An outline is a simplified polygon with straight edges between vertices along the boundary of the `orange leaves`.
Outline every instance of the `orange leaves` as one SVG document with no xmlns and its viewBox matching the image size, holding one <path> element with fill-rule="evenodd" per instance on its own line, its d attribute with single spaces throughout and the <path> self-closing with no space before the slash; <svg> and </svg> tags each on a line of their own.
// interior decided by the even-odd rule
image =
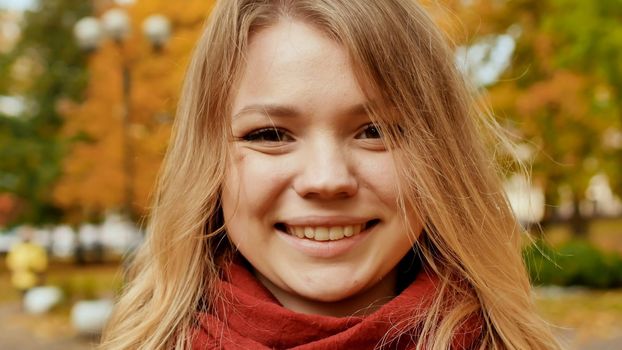
<svg viewBox="0 0 622 350">
<path fill-rule="evenodd" d="M 582 118 L 588 111 L 589 107 L 586 103 L 585 97 L 586 79 L 576 73 L 567 71 L 560 70 L 553 73 L 550 79 L 536 83 L 529 87 L 517 100 L 517 109 L 520 115 L 528 116 L 544 108 L 552 108 L 567 117 Z"/>
<path fill-rule="evenodd" d="M 3 225 L 9 222 L 14 217 L 17 212 L 18 205 L 18 201 L 16 197 L 9 193 L 0 193 L 0 225 Z"/>
<path fill-rule="evenodd" d="M 86 213 L 97 214 L 122 208 L 126 199 L 125 188 L 129 184 L 132 191 L 132 208 L 137 215 L 145 214 L 156 176 L 168 142 L 172 122 L 187 61 L 213 3 L 205 0 L 186 0 L 182 6 L 175 2 L 159 0 L 141 0 L 128 9 L 132 22 L 132 34 L 121 47 L 108 39 L 91 57 L 89 65 L 90 78 L 84 101 L 78 105 L 62 105 L 65 118 L 64 135 L 79 140 L 72 144 L 63 166 L 63 174 L 54 191 L 54 200 L 75 219 L 82 219 Z M 164 14 L 172 23 L 172 37 L 161 51 L 155 53 L 146 38 L 142 37 L 141 22 L 151 14 Z M 129 123 L 124 125 L 123 64 L 129 67 L 131 81 L 129 101 Z M 128 138 L 130 143 L 129 154 L 124 144 L 124 137 Z M 131 168 L 125 167 L 126 157 L 130 157 Z"/>
</svg>

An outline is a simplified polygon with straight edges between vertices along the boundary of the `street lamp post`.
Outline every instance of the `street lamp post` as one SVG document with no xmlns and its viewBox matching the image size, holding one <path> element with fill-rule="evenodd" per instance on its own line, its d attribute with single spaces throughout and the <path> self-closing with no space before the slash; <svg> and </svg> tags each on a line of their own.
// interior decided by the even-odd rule
<svg viewBox="0 0 622 350">
<path fill-rule="evenodd" d="M 85 17 L 76 22 L 74 29 L 74 34 L 79 46 L 87 52 L 92 52 L 97 49 L 105 37 L 112 39 L 123 57 L 125 40 L 130 36 L 131 32 L 130 18 L 124 10 L 119 8 L 113 8 L 104 13 L 99 21 L 96 17 Z M 123 144 L 123 170 L 125 175 L 123 209 L 126 214 L 133 218 L 133 207 L 134 195 L 133 182 L 134 174 L 133 147 L 130 136 L 131 118 L 131 92 L 132 84 L 130 64 L 127 59 L 123 59 L 121 67 L 122 73 L 122 88 L 123 98 L 122 102 Z M 170 21 L 163 15 L 152 15 L 143 21 L 142 25 L 143 33 L 155 51 L 159 52 L 166 43 L 171 34 Z"/>
</svg>

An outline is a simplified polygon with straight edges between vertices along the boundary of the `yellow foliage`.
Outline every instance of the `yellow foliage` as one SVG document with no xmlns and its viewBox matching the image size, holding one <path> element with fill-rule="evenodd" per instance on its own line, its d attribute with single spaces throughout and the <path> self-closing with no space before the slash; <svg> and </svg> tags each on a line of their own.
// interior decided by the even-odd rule
<svg viewBox="0 0 622 350">
<path fill-rule="evenodd" d="M 15 288 L 22 290 L 26 290 L 36 286 L 39 279 L 37 274 L 44 272 L 48 265 L 48 261 L 46 251 L 39 245 L 29 242 L 21 242 L 12 246 L 6 258 L 6 264 L 12 275 L 11 281 Z"/>
<path fill-rule="evenodd" d="M 535 83 L 522 95 L 517 99 L 517 110 L 522 115 L 528 116 L 549 106 L 554 106 L 562 114 L 568 117 L 583 117 L 588 111 L 588 107 L 582 97 L 587 84 L 584 78 L 575 73 L 559 70 L 555 71 L 551 79 Z"/>
<path fill-rule="evenodd" d="M 77 138 L 65 160 L 61 179 L 54 190 L 54 198 L 57 204 L 66 209 L 75 220 L 83 219 L 89 215 L 122 208 L 125 198 L 124 192 L 126 181 L 131 181 L 133 196 L 133 210 L 140 215 L 145 213 L 159 167 L 167 145 L 175 109 L 187 61 L 207 16 L 213 6 L 213 1 L 197 0 L 185 0 L 183 6 L 176 2 L 160 0 L 140 0 L 127 9 L 132 21 L 132 34 L 121 47 L 109 39 L 91 56 L 89 64 L 90 79 L 83 104 L 63 108 L 65 117 L 64 136 Z M 155 52 L 141 33 L 142 20 L 153 14 L 163 14 L 171 20 L 173 33 L 169 41 L 161 51 Z M 122 66 L 127 64 L 131 73 L 131 91 L 129 111 L 130 126 L 124 131 L 123 112 Z M 129 177 L 124 167 L 124 133 L 128 134 L 131 141 L 133 174 Z"/>
</svg>

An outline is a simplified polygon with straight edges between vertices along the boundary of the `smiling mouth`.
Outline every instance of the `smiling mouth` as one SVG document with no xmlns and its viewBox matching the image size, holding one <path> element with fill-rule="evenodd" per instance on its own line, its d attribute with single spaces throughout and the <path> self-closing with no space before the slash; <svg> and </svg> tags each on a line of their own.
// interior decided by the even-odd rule
<svg viewBox="0 0 622 350">
<path fill-rule="evenodd" d="M 334 241 L 352 237 L 368 230 L 377 225 L 381 221 L 378 219 L 368 221 L 364 224 L 329 226 L 290 226 L 283 223 L 278 223 L 274 225 L 275 229 L 290 235 L 303 239 L 307 239 L 317 241 Z"/>
</svg>

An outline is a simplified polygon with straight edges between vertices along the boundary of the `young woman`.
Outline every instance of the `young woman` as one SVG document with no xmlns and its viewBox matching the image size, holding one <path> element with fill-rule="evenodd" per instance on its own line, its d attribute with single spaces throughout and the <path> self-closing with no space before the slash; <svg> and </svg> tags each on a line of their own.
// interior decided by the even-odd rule
<svg viewBox="0 0 622 350">
<path fill-rule="evenodd" d="M 353 1 L 349 0 L 226 0 L 218 3 L 190 64 L 145 243 L 135 257 L 129 285 L 119 301 L 103 337 L 103 349 L 555 349 L 559 348 L 544 322 L 536 315 L 520 253 L 521 231 L 509 207 L 487 147 L 499 142 L 494 126 L 476 108 L 441 34 L 414 0 Z"/>
</svg>

